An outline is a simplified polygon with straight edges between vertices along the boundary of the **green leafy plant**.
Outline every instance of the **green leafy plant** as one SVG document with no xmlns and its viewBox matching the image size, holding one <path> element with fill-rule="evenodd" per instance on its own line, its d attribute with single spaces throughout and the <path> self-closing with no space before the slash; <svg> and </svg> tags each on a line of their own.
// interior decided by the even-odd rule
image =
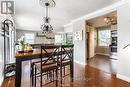
<svg viewBox="0 0 130 87">
<path fill-rule="evenodd" d="M 18 43 L 20 46 L 24 46 L 25 45 L 24 36 L 22 36 L 18 39 Z"/>
<path fill-rule="evenodd" d="M 66 40 L 66 44 L 69 45 L 73 44 L 73 41 L 71 40 Z"/>
</svg>

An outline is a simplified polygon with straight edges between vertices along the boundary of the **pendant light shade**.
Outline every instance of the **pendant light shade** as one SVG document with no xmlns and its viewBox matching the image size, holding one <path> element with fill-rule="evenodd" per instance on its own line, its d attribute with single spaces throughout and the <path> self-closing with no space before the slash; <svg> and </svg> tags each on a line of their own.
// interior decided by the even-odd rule
<svg viewBox="0 0 130 87">
<path fill-rule="evenodd" d="M 52 0 L 40 0 L 40 4 L 41 6 L 46 8 L 46 17 L 43 18 L 44 22 L 41 26 L 41 31 L 42 29 L 43 33 L 52 33 L 53 32 L 53 28 L 51 24 L 50 23 L 50 17 L 48 17 L 48 10 L 50 7 L 54 7 L 56 5 L 54 1 Z"/>
<path fill-rule="evenodd" d="M 41 25 L 41 28 L 44 33 L 52 33 L 53 29 L 52 25 L 49 23 L 50 19 L 49 17 L 44 17 L 44 24 Z"/>
</svg>

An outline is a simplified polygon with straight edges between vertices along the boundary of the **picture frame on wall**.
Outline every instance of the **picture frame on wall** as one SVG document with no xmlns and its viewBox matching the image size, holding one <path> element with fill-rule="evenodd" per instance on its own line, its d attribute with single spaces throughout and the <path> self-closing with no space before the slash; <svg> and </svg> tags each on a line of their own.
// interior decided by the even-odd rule
<svg viewBox="0 0 130 87">
<path fill-rule="evenodd" d="M 74 40 L 83 40 L 83 30 L 79 30 L 81 31 L 76 31 L 74 34 Z"/>
</svg>

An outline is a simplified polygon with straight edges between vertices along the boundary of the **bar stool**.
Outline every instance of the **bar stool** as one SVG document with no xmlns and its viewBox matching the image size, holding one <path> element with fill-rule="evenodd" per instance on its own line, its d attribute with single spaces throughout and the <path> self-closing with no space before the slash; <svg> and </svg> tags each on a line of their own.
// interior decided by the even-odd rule
<svg viewBox="0 0 130 87">
<path fill-rule="evenodd" d="M 33 77 L 32 82 L 33 83 L 34 81 L 34 87 L 36 87 L 37 83 L 38 82 L 36 82 L 38 78 L 40 82 L 40 87 L 44 86 L 55 81 L 55 83 L 56 81 L 55 86 L 58 87 L 58 66 L 57 66 L 59 58 L 59 46 L 54 46 L 54 45 L 52 46 L 41 46 L 41 55 L 40 62 L 37 62 L 33 63 L 33 72 L 32 79 Z M 43 76 L 47 75 L 45 76 L 47 76 L 47 77 L 46 77 L 49 82 L 47 81 L 47 83 L 43 84 Z M 51 77 L 51 80 L 50 78 L 48 79 L 48 77 L 49 74 L 49 77 Z"/>
<path fill-rule="evenodd" d="M 59 65 L 60 69 L 60 76 L 62 80 L 65 76 L 66 76 L 70 74 L 71 76 L 71 81 L 73 81 L 73 46 L 75 45 L 61 45 L 61 49 L 60 47 L 61 52 L 60 50 L 61 54 L 60 61 L 58 65 Z M 69 66 L 70 67 L 69 71 L 71 72 L 67 74 L 65 73 L 67 68 L 65 68 Z M 62 74 L 62 70 L 63 72 L 65 74 Z M 62 85 L 62 81 L 61 79 L 61 83 Z"/>
</svg>

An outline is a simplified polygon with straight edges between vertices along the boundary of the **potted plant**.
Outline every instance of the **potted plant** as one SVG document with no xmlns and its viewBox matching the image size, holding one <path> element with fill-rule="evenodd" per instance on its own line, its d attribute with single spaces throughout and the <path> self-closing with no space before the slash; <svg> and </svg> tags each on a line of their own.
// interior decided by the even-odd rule
<svg viewBox="0 0 130 87">
<path fill-rule="evenodd" d="M 20 36 L 22 37 L 18 39 L 19 51 L 24 51 L 25 42 L 24 41 L 24 36 Z"/>
</svg>

